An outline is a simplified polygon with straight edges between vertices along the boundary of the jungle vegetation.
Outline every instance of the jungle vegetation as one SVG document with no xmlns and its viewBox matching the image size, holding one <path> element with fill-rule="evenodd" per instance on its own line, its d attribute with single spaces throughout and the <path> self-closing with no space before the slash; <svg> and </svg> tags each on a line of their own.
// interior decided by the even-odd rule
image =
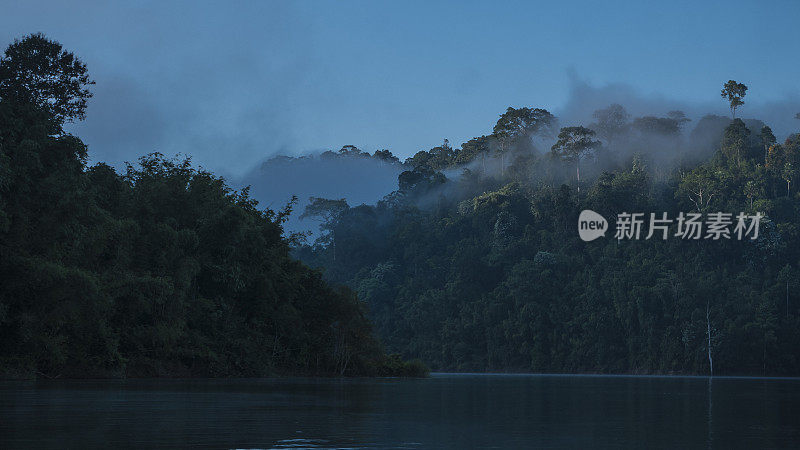
<svg viewBox="0 0 800 450">
<path fill-rule="evenodd" d="M 305 215 L 318 217 L 322 234 L 314 241 L 297 246 L 293 252 L 310 266 L 323 268 L 326 281 L 349 286 L 368 304 L 369 314 L 388 349 L 407 358 L 419 358 L 435 370 L 529 372 L 800 375 L 800 299 L 798 269 L 800 260 L 800 191 L 796 186 L 800 164 L 800 135 L 794 134 L 779 143 L 769 126 L 758 120 L 733 118 L 743 107 L 747 86 L 731 79 L 723 86 L 722 97 L 730 103 L 731 118 L 708 114 L 693 125 L 682 111 L 668 111 L 662 116 L 633 117 L 618 103 L 596 111 L 590 124 L 560 127 L 557 117 L 540 108 L 510 108 L 501 115 L 490 134 L 473 138 L 456 149 L 445 143 L 407 159 L 396 191 L 374 205 L 348 205 L 344 200 L 312 199 Z M 674 223 L 669 238 L 626 240 L 614 239 L 614 218 L 621 212 L 666 213 L 673 219 L 683 212 L 764 213 L 758 239 L 687 240 L 677 237 Z M 612 225 L 605 238 L 583 243 L 577 234 L 577 217 L 584 208 L 601 213 Z"/>
<path fill-rule="evenodd" d="M 144 156 L 121 173 L 103 163 L 87 167 L 87 147 L 79 138 L 64 131 L 64 123 L 84 118 L 92 82 L 81 59 L 39 33 L 12 42 L 0 59 L 0 377 L 262 376 L 288 374 L 329 375 L 424 375 L 426 367 L 387 355 L 374 335 L 364 305 L 350 288 L 329 286 L 320 274 L 289 256 L 293 237 L 281 228 L 293 204 L 278 211 L 260 208 L 247 190 L 233 191 L 220 176 L 194 168 L 189 159 L 171 159 L 157 153 Z"/>
</svg>

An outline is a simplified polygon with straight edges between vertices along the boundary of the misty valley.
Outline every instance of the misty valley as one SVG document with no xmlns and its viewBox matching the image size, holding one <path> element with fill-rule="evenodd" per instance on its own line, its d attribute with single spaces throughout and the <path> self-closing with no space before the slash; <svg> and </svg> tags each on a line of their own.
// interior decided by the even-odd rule
<svg viewBox="0 0 800 450">
<path fill-rule="evenodd" d="M 16 36 L 0 58 L 0 448 L 541 448 L 695 448 L 792 448 L 800 443 L 800 112 L 763 101 L 750 80 L 712 80 L 716 108 L 707 113 L 699 102 L 679 110 L 672 101 L 639 102 L 602 95 L 577 95 L 561 110 L 541 104 L 507 102 L 461 143 L 442 139 L 411 152 L 352 145 L 264 154 L 258 165 L 234 175 L 194 162 L 190 135 L 181 154 L 144 148 L 123 164 L 103 160 L 81 135 L 80 123 L 91 120 L 95 75 L 75 52 L 41 32 Z M 221 101 L 218 122 L 246 122 L 250 116 L 227 114 Z M 454 89 L 467 89 L 469 78 L 454 77 Z M 220 144 L 216 158 L 230 158 L 233 151 Z M 125 125 L 147 135 L 145 121 Z M 233 85 L 247 77 L 227 68 Z"/>
</svg>

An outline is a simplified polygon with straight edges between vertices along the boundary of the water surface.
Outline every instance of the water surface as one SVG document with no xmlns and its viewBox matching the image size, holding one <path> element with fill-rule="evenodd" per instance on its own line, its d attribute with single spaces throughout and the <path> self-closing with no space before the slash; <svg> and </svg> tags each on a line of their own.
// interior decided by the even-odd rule
<svg viewBox="0 0 800 450">
<path fill-rule="evenodd" d="M 800 447 L 800 379 L 601 376 L 435 374 L 429 379 L 335 379 L 155 380 L 0 382 L 0 448 L 75 448 L 98 447 L 139 448 L 168 447 L 237 448 L 448 448 L 615 447 L 644 448 L 775 448 Z"/>
</svg>

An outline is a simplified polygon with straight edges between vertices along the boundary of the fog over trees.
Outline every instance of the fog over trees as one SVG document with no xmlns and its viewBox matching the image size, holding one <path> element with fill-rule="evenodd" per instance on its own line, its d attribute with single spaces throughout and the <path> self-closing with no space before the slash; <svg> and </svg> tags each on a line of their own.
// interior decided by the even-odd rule
<svg viewBox="0 0 800 450">
<path fill-rule="evenodd" d="M 667 107 L 643 112 L 619 98 L 597 106 L 568 104 L 561 118 L 538 105 L 509 106 L 472 138 L 456 145 L 445 139 L 402 160 L 388 148 L 368 152 L 346 143 L 312 155 L 272 157 L 230 187 L 227 181 L 182 159 L 150 152 L 120 171 L 104 163 L 88 165 L 88 147 L 63 127 L 84 117 L 93 82 L 80 59 L 43 35 L 30 35 L 10 45 L 0 63 L 0 372 L 7 376 L 261 376 L 274 374 L 419 375 L 427 370 L 420 360 L 436 370 L 491 371 L 798 375 L 800 371 L 800 299 L 798 293 L 800 254 L 799 134 L 779 132 L 772 122 L 751 117 L 747 85 L 735 80 L 720 83 L 731 117 Z M 758 239 L 683 239 L 672 224 L 668 239 L 616 240 L 612 231 L 591 243 L 579 240 L 576 219 L 583 209 L 594 210 L 613 223 L 622 212 L 678 216 L 683 213 L 763 213 Z"/>
<path fill-rule="evenodd" d="M 477 136 L 455 149 L 447 145 L 419 152 L 406 160 L 395 191 L 373 205 L 352 206 L 326 221 L 322 237 L 296 248 L 293 253 L 312 266 L 322 268 L 329 282 L 351 286 L 368 306 L 379 336 L 390 351 L 425 361 L 435 370 L 486 371 L 722 374 L 797 374 L 800 367 L 798 289 L 800 197 L 794 187 L 800 155 L 800 134 L 778 140 L 768 125 L 757 119 L 733 118 L 734 112 L 746 115 L 745 85 L 732 80 L 725 82 L 732 118 L 708 114 L 692 122 L 682 110 L 666 110 L 660 115 L 633 116 L 618 102 L 595 110 L 589 123 L 559 127 L 557 117 L 534 106 L 504 111 L 490 135 Z M 673 224 L 666 239 L 615 240 L 612 232 L 590 244 L 579 240 L 576 230 L 578 213 L 585 208 L 597 211 L 612 222 L 621 212 L 665 213 L 672 219 L 685 212 L 763 213 L 758 240 L 682 240 Z M 538 127 L 518 126 L 513 137 L 505 133 L 510 117 L 529 118 L 534 110 L 555 132 L 542 135 Z"/>
</svg>

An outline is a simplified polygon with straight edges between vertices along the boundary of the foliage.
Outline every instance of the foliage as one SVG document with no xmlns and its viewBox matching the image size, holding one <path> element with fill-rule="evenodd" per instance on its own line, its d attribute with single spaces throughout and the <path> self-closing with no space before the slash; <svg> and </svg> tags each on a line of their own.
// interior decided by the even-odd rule
<svg viewBox="0 0 800 450">
<path fill-rule="evenodd" d="M 38 33 L 27 36 L 21 40 L 15 40 L 6 50 L 3 57 L 0 57 L 0 97 L 7 101 L 33 105 L 44 110 L 61 123 L 84 118 L 87 100 L 92 96 L 87 87 L 95 83 L 89 79 L 85 64 L 70 52 L 65 51 L 59 43 L 47 39 L 43 34 Z"/>
<path fill-rule="evenodd" d="M 418 358 L 436 370 L 490 371 L 708 374 L 712 360 L 715 374 L 800 375 L 800 295 L 796 284 L 800 262 L 800 197 L 792 191 L 800 146 L 797 136 L 763 150 L 771 140 L 761 122 L 708 116 L 699 122 L 685 148 L 712 157 L 702 162 L 660 167 L 651 154 L 587 159 L 584 189 L 551 156 L 531 150 L 514 159 L 504 175 L 465 170 L 462 177 L 427 186 L 425 198 L 392 194 L 374 206 L 363 205 L 343 212 L 330 228 L 336 232 L 336 262 L 329 245 L 300 246 L 294 252 L 311 266 L 323 268 L 328 281 L 350 285 L 367 303 L 377 332 L 390 351 L 408 358 Z M 707 241 L 681 240 L 673 224 L 668 239 L 638 240 L 616 241 L 611 230 L 605 238 L 588 243 L 579 240 L 575 227 L 579 212 L 591 208 L 611 221 L 620 212 L 666 213 L 673 219 L 680 213 L 760 211 L 766 215 L 758 239 Z M 675 113 L 666 118 L 640 118 L 632 128 L 622 108 L 611 107 L 594 118 L 617 131 L 603 131 L 618 143 L 631 133 L 657 134 L 660 128 L 677 135 L 685 117 Z M 571 166 L 588 149 L 600 150 L 589 129 L 563 128 L 555 151 Z M 482 153 L 492 152 L 489 135 L 464 143 L 447 169 L 480 160 Z M 401 187 L 410 185 L 408 173 L 400 179 Z M 529 177 L 521 181 L 513 174 L 527 171 Z M 620 146 L 612 145 L 601 149 L 613 154 Z M 753 137 L 750 125 L 762 133 Z M 436 172 L 427 167 L 426 178 Z"/>
<path fill-rule="evenodd" d="M 189 159 L 168 159 L 157 153 L 144 156 L 122 174 L 102 163 L 86 168 L 86 146 L 77 138 L 59 130 L 62 120 L 82 117 L 87 96 L 85 67 L 58 44 L 37 35 L 12 43 L 1 63 L 0 96 L 0 376 L 85 377 L 120 376 L 263 376 L 275 374 L 359 375 L 424 375 L 425 368 L 387 356 L 373 335 L 364 304 L 349 288 L 329 286 L 318 273 L 290 257 L 290 239 L 284 236 L 282 225 L 291 211 L 292 203 L 281 211 L 260 208 L 246 190 L 234 191 L 219 177 L 193 167 Z M 325 201 L 312 203 L 312 214 L 334 210 Z"/>
<path fill-rule="evenodd" d="M 735 118 L 736 109 L 740 106 L 744 104 L 743 98 L 745 97 L 748 87 L 745 85 L 732 80 L 730 80 L 725 83 L 721 92 L 721 97 L 725 98 L 729 102 L 732 118 Z"/>
</svg>

